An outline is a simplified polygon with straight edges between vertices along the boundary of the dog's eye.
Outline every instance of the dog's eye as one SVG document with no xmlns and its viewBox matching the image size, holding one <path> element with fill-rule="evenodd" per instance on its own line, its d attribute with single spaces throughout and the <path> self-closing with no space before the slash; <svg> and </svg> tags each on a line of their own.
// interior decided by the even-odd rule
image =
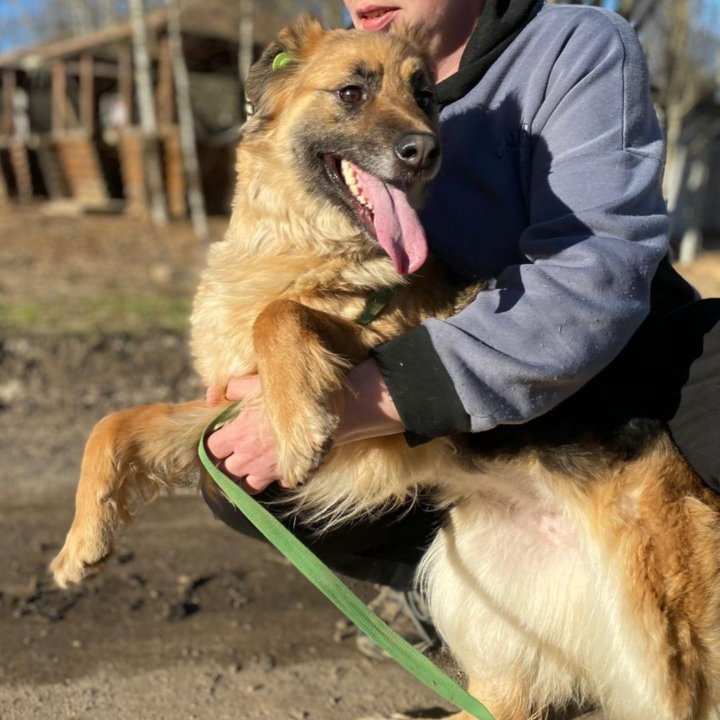
<svg viewBox="0 0 720 720">
<path fill-rule="evenodd" d="M 428 90 L 424 90 L 416 93 L 415 99 L 418 106 L 424 111 L 428 111 L 434 106 L 435 102 L 435 97 L 434 93 Z"/>
<path fill-rule="evenodd" d="M 343 88 L 338 91 L 338 95 L 341 101 L 347 104 L 354 105 L 363 101 L 366 97 L 363 88 L 355 85 L 351 85 Z"/>
</svg>

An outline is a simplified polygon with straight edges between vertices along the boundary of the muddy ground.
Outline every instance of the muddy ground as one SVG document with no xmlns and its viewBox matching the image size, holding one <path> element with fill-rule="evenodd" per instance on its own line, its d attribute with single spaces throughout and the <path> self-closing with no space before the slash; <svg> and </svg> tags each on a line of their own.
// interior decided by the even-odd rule
<svg viewBox="0 0 720 720">
<path fill-rule="evenodd" d="M 442 706 L 441 702 L 392 663 L 370 660 L 358 653 L 336 610 L 274 552 L 261 543 L 241 537 L 214 520 L 202 500 L 192 492 L 155 502 L 124 532 L 105 572 L 78 589 L 63 592 L 53 587 L 45 568 L 60 546 L 71 519 L 73 496 L 84 439 L 94 423 L 110 411 L 143 401 L 191 399 L 202 393 L 186 353 L 186 316 L 207 246 L 195 241 L 186 225 L 174 225 L 158 232 L 142 222 L 110 217 L 62 217 L 31 208 L 0 213 L 0 719 L 5 720 L 125 719 L 158 720 L 256 718 L 311 720 L 372 715 Z M 711 253 L 687 271 L 707 295 L 720 295 L 720 260 Z M 372 597 L 373 588 L 354 585 L 364 597 Z M 212 226 L 214 240 L 222 235 L 222 221 Z"/>
</svg>

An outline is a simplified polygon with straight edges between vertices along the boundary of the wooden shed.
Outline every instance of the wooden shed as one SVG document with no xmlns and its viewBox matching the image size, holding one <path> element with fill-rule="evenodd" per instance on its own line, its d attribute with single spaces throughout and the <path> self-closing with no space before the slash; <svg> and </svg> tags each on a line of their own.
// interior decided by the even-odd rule
<svg viewBox="0 0 720 720">
<path fill-rule="evenodd" d="M 148 210 L 144 149 L 145 138 L 139 123 L 133 67 L 132 28 L 128 22 L 74 38 L 36 45 L 0 56 L 0 203 L 36 200 L 68 200 L 85 210 L 106 211 L 115 210 L 144 215 Z M 209 213 L 223 213 L 229 209 L 234 172 L 234 150 L 243 110 L 243 96 L 238 67 L 239 3 L 219 0 L 182 0 L 180 15 L 184 56 L 188 75 L 203 193 Z M 187 214 L 185 176 L 175 98 L 175 81 L 168 30 L 169 12 L 164 8 L 146 15 L 156 119 L 166 203 L 170 217 L 181 218 Z M 255 5 L 253 54 L 257 54 L 289 18 Z"/>
</svg>

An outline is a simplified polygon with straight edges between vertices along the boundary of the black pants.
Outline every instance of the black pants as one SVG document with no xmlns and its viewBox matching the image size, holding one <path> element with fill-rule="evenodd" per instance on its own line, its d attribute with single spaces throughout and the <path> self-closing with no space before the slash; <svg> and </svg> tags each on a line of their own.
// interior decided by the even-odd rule
<svg viewBox="0 0 720 720">
<path fill-rule="evenodd" d="M 677 312 L 667 320 L 669 333 L 665 341 L 668 346 L 669 364 L 667 401 L 658 415 L 668 423 L 674 440 L 685 457 L 700 476 L 714 490 L 720 493 L 720 298 L 699 302 L 687 309 Z M 655 347 L 662 349 L 664 337 L 657 337 Z"/>
<path fill-rule="evenodd" d="M 422 502 L 412 506 L 393 511 L 371 521 L 357 521 L 340 526 L 327 533 L 318 533 L 307 526 L 284 517 L 284 512 L 277 513 L 280 520 L 305 544 L 332 569 L 351 578 L 389 586 L 399 590 L 410 589 L 419 562 L 442 523 L 442 514 Z M 206 493 L 203 486 L 203 496 L 216 517 L 237 531 L 260 540 L 265 539 L 230 502 L 218 493 Z M 276 486 L 272 486 L 254 497 L 271 511 L 282 506 L 275 502 L 283 491 Z"/>
<path fill-rule="evenodd" d="M 648 324 L 609 367 L 556 411 L 567 414 L 582 408 L 582 412 L 610 413 L 614 416 L 656 418 L 666 422 L 679 449 L 701 477 L 715 492 L 720 492 L 720 298 L 696 302 L 653 324 Z M 372 521 L 356 522 L 319 535 L 299 523 L 293 524 L 293 531 L 334 570 L 351 577 L 403 589 L 409 588 L 417 565 L 442 522 L 441 514 L 422 502 L 415 506 L 390 513 Z M 240 512 L 224 498 L 205 494 L 205 498 L 215 515 L 232 528 L 247 535 L 261 537 Z M 272 502 L 282 491 L 272 486 L 256 498 L 272 509 Z"/>
</svg>

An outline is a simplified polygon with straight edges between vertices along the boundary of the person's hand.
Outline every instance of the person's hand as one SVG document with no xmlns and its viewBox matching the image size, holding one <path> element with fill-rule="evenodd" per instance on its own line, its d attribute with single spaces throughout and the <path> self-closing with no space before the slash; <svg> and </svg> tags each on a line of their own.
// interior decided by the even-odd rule
<svg viewBox="0 0 720 720">
<path fill-rule="evenodd" d="M 235 478 L 242 487 L 253 494 L 263 490 L 274 481 L 282 482 L 277 469 L 277 451 L 271 428 L 262 404 L 262 392 L 258 375 L 234 378 L 225 390 L 209 387 L 206 398 L 209 404 L 218 404 L 225 400 L 245 400 L 249 403 L 236 418 L 209 436 L 207 443 L 208 449 L 213 456 L 222 462 L 220 467 Z M 334 399 L 332 406 L 341 418 L 332 440 L 336 446 L 367 438 L 403 433 L 403 426 L 381 373 L 373 360 L 366 360 L 351 370 L 343 388 Z"/>
<path fill-rule="evenodd" d="M 209 436 L 207 442 L 208 451 L 217 459 L 221 461 L 220 468 L 235 478 L 239 485 L 252 494 L 259 493 L 274 481 L 279 480 L 277 469 L 277 452 L 270 425 L 262 405 L 262 393 L 258 375 L 241 377 L 233 379 L 224 390 L 217 388 L 208 388 L 207 401 L 209 405 L 219 404 L 224 400 L 246 400 L 247 404 L 237 417 Z"/>
</svg>

